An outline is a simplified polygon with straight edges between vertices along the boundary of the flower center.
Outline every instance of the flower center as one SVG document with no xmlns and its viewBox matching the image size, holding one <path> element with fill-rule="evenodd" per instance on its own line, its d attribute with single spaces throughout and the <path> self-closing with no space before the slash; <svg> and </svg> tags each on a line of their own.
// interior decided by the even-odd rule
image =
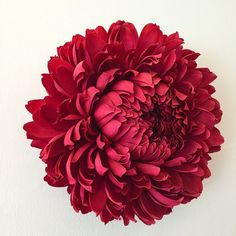
<svg viewBox="0 0 236 236">
<path fill-rule="evenodd" d="M 146 112 L 142 114 L 141 118 L 146 121 L 149 125 L 150 135 L 149 139 L 153 141 L 156 141 L 164 139 L 168 140 L 169 143 L 171 147 L 175 149 L 176 148 L 182 146 L 184 137 L 185 129 L 186 128 L 183 129 L 184 124 L 182 119 L 177 119 L 175 115 L 173 113 L 173 107 L 172 109 L 168 106 L 162 106 L 156 105 L 152 111 Z"/>
</svg>

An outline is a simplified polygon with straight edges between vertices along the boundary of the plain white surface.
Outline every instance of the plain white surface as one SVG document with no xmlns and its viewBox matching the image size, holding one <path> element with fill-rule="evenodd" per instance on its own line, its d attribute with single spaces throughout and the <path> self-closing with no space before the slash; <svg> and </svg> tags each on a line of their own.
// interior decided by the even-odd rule
<svg viewBox="0 0 236 236">
<path fill-rule="evenodd" d="M 232 0 L 185 0 L 172 1 L 168 0 L 112 0 L 101 0 L 95 1 L 83 0 L 42 0 L 38 1 L 28 0 L 0 0 L 0 133 L 0 236 L 31 236 L 38 235 L 43 236 L 64 235 L 68 236 L 99 235 L 122 235 L 195 236 L 232 236 L 236 235 L 236 128 L 236 45 L 236 13 L 236 1 Z M 164 32 L 169 33 L 178 31 L 185 40 L 186 46 L 203 54 L 198 61 L 201 66 L 207 66 L 218 75 L 218 80 L 214 82 L 217 90 L 216 96 L 220 101 L 224 112 L 223 119 L 219 127 L 225 138 L 225 142 L 220 153 L 214 154 L 210 166 L 212 177 L 204 182 L 204 191 L 200 198 L 187 205 L 176 207 L 173 213 L 153 226 L 146 226 L 142 223 L 132 224 L 125 228 L 121 222 L 112 222 L 105 227 L 93 214 L 82 215 L 75 213 L 71 208 L 66 190 L 49 187 L 43 180 L 44 172 L 44 165 L 38 157 L 39 151 L 30 147 L 21 126 L 31 119 L 23 106 L 28 100 L 43 97 L 45 93 L 40 81 L 40 74 L 47 71 L 46 67 L 48 58 L 56 53 L 56 47 L 71 39 L 72 35 L 79 33 L 84 34 L 85 29 L 103 25 L 107 29 L 110 23 L 119 19 L 133 22 L 139 30 L 143 27 L 145 23 L 151 22 L 159 24 Z"/>
</svg>

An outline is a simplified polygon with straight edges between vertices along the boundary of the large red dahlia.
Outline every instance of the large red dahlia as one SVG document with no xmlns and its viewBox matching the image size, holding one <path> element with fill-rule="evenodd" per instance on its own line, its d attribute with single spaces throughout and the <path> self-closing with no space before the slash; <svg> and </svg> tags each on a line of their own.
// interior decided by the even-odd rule
<svg viewBox="0 0 236 236">
<path fill-rule="evenodd" d="M 154 24 L 147 24 L 139 36 L 133 24 L 121 21 L 112 24 L 107 32 L 103 27 L 99 26 L 94 30 L 86 30 L 86 36 L 75 35 L 71 41 L 58 48 L 57 54 L 48 61 L 48 74 L 43 74 L 42 82 L 48 95 L 42 99 L 29 101 L 26 107 L 32 115 L 33 121 L 24 125 L 28 138 L 33 140 L 31 145 L 41 149 L 40 158 L 47 164 L 45 180 L 51 185 L 57 187 L 68 187 L 71 203 L 75 211 L 86 213 L 93 211 L 106 223 L 114 219 L 123 219 L 125 225 L 137 217 L 146 224 L 152 224 L 161 219 L 165 214 L 169 214 L 174 206 L 188 202 L 202 193 L 202 181 L 211 175 L 206 163 L 210 160 L 209 153 L 219 151 L 224 139 L 215 125 L 220 121 L 222 112 L 218 101 L 211 96 L 216 90 L 210 84 L 217 76 L 206 68 L 198 68 L 195 61 L 199 54 L 182 47 L 183 41 L 177 33 L 167 36 Z"/>
</svg>

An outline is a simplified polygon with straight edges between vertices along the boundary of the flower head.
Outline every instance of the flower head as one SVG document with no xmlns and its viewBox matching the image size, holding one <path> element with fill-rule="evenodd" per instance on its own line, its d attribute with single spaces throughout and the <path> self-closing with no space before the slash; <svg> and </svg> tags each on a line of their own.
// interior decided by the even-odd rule
<svg viewBox="0 0 236 236">
<path fill-rule="evenodd" d="M 28 138 L 33 140 L 31 145 L 41 149 L 40 158 L 47 164 L 45 180 L 54 187 L 68 187 L 72 206 L 78 212 L 87 213 L 93 211 L 106 223 L 114 219 L 123 219 L 126 226 L 130 221 L 136 221 L 135 215 L 146 224 L 152 224 L 161 219 L 165 214 L 169 214 L 174 206 L 188 202 L 202 193 L 202 181 L 211 175 L 206 163 L 210 160 L 209 153 L 219 151 L 224 139 L 215 125 L 220 121 L 222 114 L 219 103 L 212 95 L 215 90 L 211 83 L 217 76 L 208 69 L 197 67 L 196 60 L 199 54 L 187 49 L 183 49 L 183 41 L 177 33 L 165 36 L 156 24 L 147 24 L 139 36 L 133 24 L 119 21 L 110 26 L 108 32 L 100 26 L 93 30 L 86 30 L 86 36 L 75 35 L 71 41 L 58 48 L 57 56 L 52 57 L 48 63 L 48 73 L 42 75 L 42 82 L 48 95 L 42 99 L 29 101 L 26 107 L 32 115 L 33 121 L 24 125 Z"/>
</svg>

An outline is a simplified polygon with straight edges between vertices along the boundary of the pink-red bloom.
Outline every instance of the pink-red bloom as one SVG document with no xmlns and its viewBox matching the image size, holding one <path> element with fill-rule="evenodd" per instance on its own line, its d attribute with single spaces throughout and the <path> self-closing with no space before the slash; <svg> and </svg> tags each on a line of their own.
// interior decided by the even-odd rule
<svg viewBox="0 0 236 236">
<path fill-rule="evenodd" d="M 196 60 L 199 54 L 182 47 L 183 41 L 177 33 L 165 36 L 156 24 L 147 24 L 139 36 L 133 24 L 119 21 L 110 26 L 108 32 L 100 26 L 93 30 L 86 30 L 86 36 L 75 35 L 71 41 L 58 48 L 57 56 L 52 57 L 48 63 L 48 73 L 42 75 L 42 82 L 48 95 L 42 99 L 29 101 L 26 107 L 33 117 L 33 121 L 24 125 L 28 138 L 32 140 L 32 146 L 41 149 L 40 158 L 47 164 L 45 180 L 51 185 L 57 187 L 67 187 L 73 208 L 78 212 L 87 213 L 93 211 L 106 223 L 114 219 L 123 219 L 125 225 L 137 217 L 146 224 L 152 224 L 161 219 L 165 214 L 169 214 L 174 206 L 188 202 L 202 193 L 202 181 L 211 175 L 206 163 L 210 160 L 209 153 L 219 151 L 224 139 L 215 125 L 220 121 L 222 114 L 219 103 L 212 95 L 216 91 L 210 83 L 217 77 L 208 68 L 197 68 Z"/>
</svg>

